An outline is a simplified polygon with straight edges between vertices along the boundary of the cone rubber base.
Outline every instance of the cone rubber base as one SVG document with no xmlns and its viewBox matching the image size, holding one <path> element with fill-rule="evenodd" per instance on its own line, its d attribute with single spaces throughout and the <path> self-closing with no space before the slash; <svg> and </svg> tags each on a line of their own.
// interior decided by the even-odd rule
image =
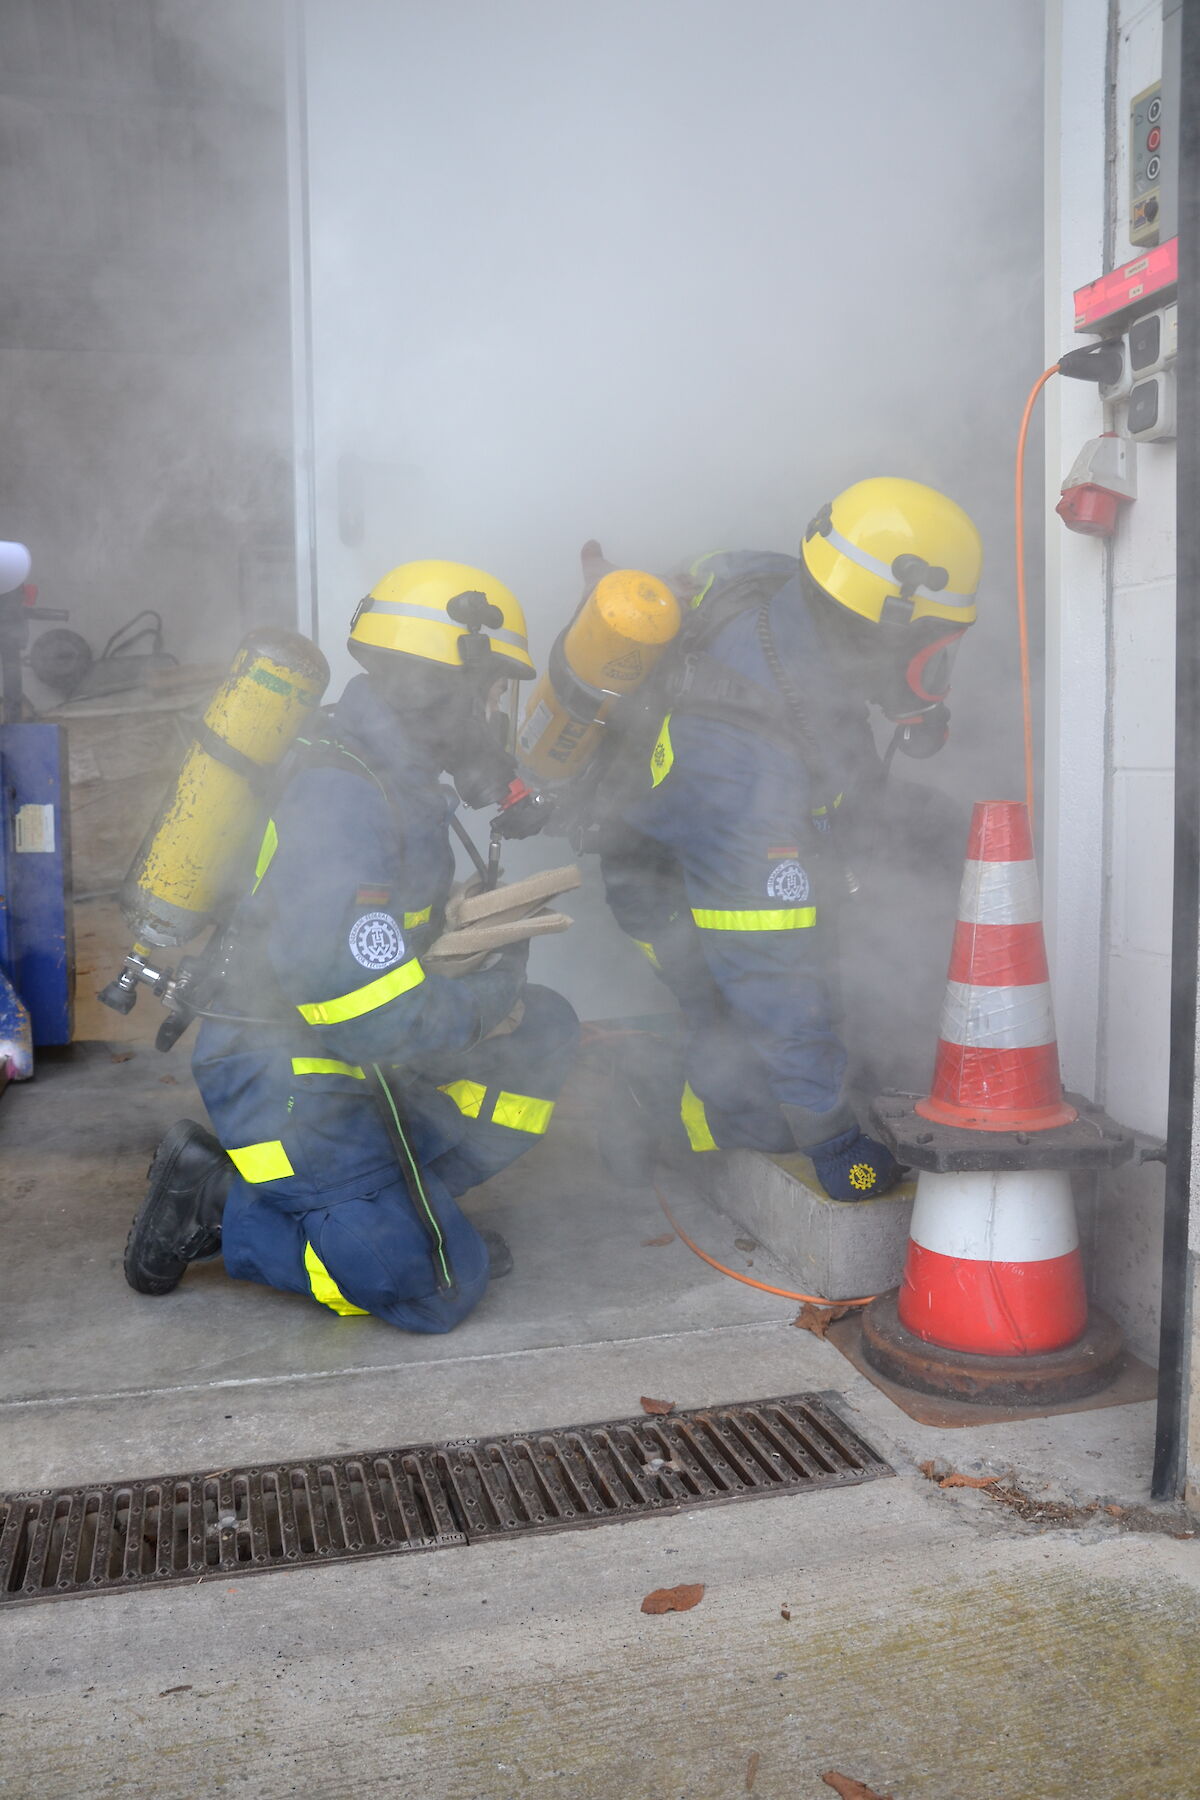
<svg viewBox="0 0 1200 1800">
<path fill-rule="evenodd" d="M 1026 1356 L 993 1357 L 946 1349 L 920 1339 L 899 1323 L 896 1289 L 875 1299 L 862 1315 L 862 1354 L 870 1366 L 893 1382 L 923 1393 L 1000 1407 L 1072 1401 L 1098 1392 L 1114 1379 L 1123 1358 L 1123 1341 L 1117 1325 L 1104 1313 L 1092 1307 L 1084 1334 L 1065 1349 Z"/>
</svg>

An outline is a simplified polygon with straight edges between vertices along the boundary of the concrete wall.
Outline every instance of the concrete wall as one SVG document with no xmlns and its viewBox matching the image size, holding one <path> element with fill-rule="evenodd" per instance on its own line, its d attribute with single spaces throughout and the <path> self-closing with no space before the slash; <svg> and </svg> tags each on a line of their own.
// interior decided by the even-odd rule
<svg viewBox="0 0 1200 1800">
<path fill-rule="evenodd" d="M 971 800 L 1020 792 L 1011 548 L 1011 458 L 1021 400 L 1040 356 L 1041 6 L 963 7 L 954 0 L 857 0 L 834 8 L 820 0 L 612 0 L 600 7 L 536 0 L 397 7 L 382 0 L 304 0 L 311 225 L 317 604 L 323 648 L 336 659 L 350 607 L 390 566 L 416 556 L 451 555 L 496 570 L 526 601 L 540 657 L 579 596 L 578 548 L 595 534 L 616 559 L 657 569 L 721 544 L 795 551 L 805 524 L 825 498 L 866 473 L 900 472 L 944 486 L 979 519 L 987 549 L 981 620 L 958 661 L 952 754 L 902 773 Z M 596 901 L 590 886 L 571 908 L 587 920 L 588 968 L 577 949 L 535 951 L 542 975 L 565 982 L 582 1009 L 606 1016 L 662 1003 Z M 939 940 L 922 1026 L 921 1075 L 928 1076 L 947 949 Z"/>
<path fill-rule="evenodd" d="M 1138 496 L 1110 545 L 1068 533 L 1049 515 L 1068 467 L 1085 439 L 1124 424 L 1121 402 L 1106 418 L 1094 387 L 1058 380 L 1047 391 L 1047 739 L 1045 852 L 1048 928 L 1065 1077 L 1130 1126 L 1160 1137 L 1165 1134 L 1168 1085 L 1173 773 L 1174 445 L 1168 442 L 1138 445 Z M 1128 99 L 1158 76 L 1161 56 L 1161 6 L 1120 0 L 1110 24 L 1097 0 L 1060 0 L 1050 11 L 1048 47 L 1047 363 L 1075 344 L 1073 290 L 1137 254 L 1127 235 Z M 1161 1256 L 1162 1166 L 1127 1169 L 1102 1185 L 1094 1225 L 1093 1280 L 1097 1299 L 1118 1317 L 1140 1355 L 1156 1358 Z"/>
<path fill-rule="evenodd" d="M 167 647 L 183 660 L 224 656 L 252 619 L 294 617 L 287 205 L 281 0 L 6 0 L 0 11 L 0 206 L 5 236 L 0 268 L 0 370 L 5 412 L 0 448 L 1 534 L 29 542 L 44 604 L 71 608 L 71 624 L 99 650 L 110 633 L 145 606 L 163 612 Z"/>
</svg>

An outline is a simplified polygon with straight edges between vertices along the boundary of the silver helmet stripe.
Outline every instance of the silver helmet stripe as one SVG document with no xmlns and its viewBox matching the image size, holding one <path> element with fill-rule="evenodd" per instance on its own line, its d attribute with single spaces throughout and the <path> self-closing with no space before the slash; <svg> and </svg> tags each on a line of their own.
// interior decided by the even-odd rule
<svg viewBox="0 0 1200 1800">
<path fill-rule="evenodd" d="M 890 584 L 899 583 L 891 567 L 848 540 L 831 524 L 819 534 L 840 553 L 857 566 Z M 935 604 L 954 602 L 966 604 L 973 603 L 976 597 L 974 593 L 962 594 L 946 589 L 935 592 L 918 585 L 911 593 Z"/>
</svg>

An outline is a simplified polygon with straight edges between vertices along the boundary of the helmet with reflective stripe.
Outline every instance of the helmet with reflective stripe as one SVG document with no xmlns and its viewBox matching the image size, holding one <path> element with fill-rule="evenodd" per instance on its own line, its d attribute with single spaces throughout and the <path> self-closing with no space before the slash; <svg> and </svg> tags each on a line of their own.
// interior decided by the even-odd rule
<svg viewBox="0 0 1200 1800">
<path fill-rule="evenodd" d="M 926 619 L 946 620 L 965 628 L 976 619 L 976 592 L 982 564 L 981 538 L 971 518 L 953 501 L 936 489 L 903 478 L 879 477 L 855 483 L 822 508 L 807 529 L 800 553 L 814 583 L 835 602 L 873 623 L 912 623 Z"/>
<path fill-rule="evenodd" d="M 452 562 L 430 560 L 407 563 L 392 569 L 357 607 L 351 626 L 349 645 L 391 652 L 453 667 L 494 668 L 497 678 L 526 678 L 537 672 L 528 652 L 526 623 L 521 606 L 511 591 L 494 577 L 477 568 Z"/>
</svg>

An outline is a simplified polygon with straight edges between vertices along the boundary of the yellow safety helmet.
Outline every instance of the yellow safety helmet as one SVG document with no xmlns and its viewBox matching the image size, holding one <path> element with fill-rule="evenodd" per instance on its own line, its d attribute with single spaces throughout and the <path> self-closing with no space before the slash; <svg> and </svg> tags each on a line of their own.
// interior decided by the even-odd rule
<svg viewBox="0 0 1200 1800">
<path fill-rule="evenodd" d="M 838 604 L 873 623 L 911 623 L 924 619 L 944 620 L 965 628 L 977 618 L 976 591 L 983 562 L 979 532 L 966 512 L 940 491 L 920 483 L 896 477 L 878 477 L 856 482 L 823 507 L 808 527 L 802 547 L 803 562 L 816 585 Z"/>
<path fill-rule="evenodd" d="M 537 672 L 528 650 L 526 623 L 522 608 L 512 592 L 497 579 L 478 568 L 453 562 L 429 560 L 406 563 L 390 571 L 359 604 L 351 625 L 349 644 L 387 651 L 453 667 L 480 667 L 484 655 L 498 678 L 527 678 Z"/>
</svg>

